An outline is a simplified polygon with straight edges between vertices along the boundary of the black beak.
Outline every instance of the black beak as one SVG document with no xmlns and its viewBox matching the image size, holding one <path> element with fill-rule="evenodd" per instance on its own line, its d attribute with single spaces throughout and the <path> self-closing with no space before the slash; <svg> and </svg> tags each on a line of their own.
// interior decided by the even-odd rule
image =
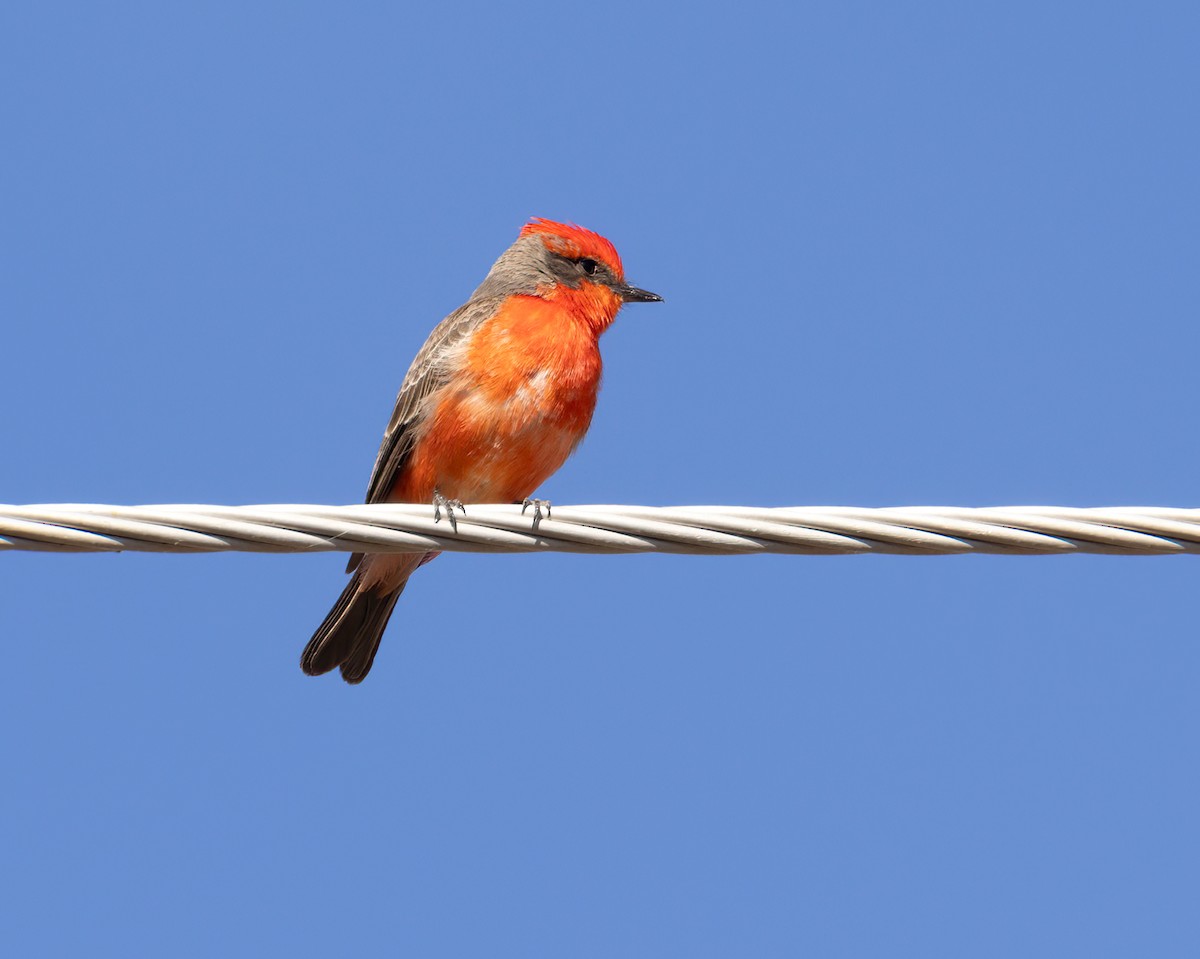
<svg viewBox="0 0 1200 959">
<path fill-rule="evenodd" d="M 614 291 L 620 295 L 623 301 L 627 303 L 634 302 L 662 302 L 664 298 L 659 295 L 642 289 L 623 284 L 614 287 Z"/>
</svg>

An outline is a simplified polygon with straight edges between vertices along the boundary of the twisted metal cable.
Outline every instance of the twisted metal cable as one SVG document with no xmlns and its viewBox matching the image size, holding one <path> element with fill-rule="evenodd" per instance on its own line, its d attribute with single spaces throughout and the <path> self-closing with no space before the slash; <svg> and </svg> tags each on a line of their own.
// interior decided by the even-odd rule
<svg viewBox="0 0 1200 959">
<path fill-rule="evenodd" d="M 0 549 L 69 552 L 157 551 L 182 553 L 227 551 L 278 552 L 424 552 L 429 551 L 725 554 L 778 553 L 819 555 L 875 552 L 914 555 L 981 553 L 1027 555 L 1083 552 L 1134 555 L 1200 552 L 1200 509 L 1141 507 L 1083 508 L 1057 507 L 917 507 L 883 508 L 827 507 L 719 507 L 559 506 L 535 526 L 531 513 L 510 505 L 468 505 L 455 524 L 434 521 L 432 507 L 416 505 L 263 505 L 259 506 L 50 504 L 0 507 Z"/>
</svg>

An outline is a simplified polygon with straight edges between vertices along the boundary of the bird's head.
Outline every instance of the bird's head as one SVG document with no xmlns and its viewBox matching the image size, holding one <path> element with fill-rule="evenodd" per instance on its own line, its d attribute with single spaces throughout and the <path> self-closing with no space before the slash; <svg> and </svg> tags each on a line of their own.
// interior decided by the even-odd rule
<svg viewBox="0 0 1200 959">
<path fill-rule="evenodd" d="M 661 296 L 626 283 L 620 256 L 610 241 L 596 233 L 576 225 L 535 218 L 523 227 L 517 240 L 497 261 L 474 296 L 528 294 L 558 301 L 601 331 L 609 325 L 622 305 L 629 302 L 661 302 Z"/>
</svg>

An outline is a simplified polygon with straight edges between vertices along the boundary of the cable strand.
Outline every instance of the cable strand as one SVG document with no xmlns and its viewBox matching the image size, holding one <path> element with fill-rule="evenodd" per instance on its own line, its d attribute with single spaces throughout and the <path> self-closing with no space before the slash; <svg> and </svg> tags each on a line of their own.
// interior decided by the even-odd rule
<svg viewBox="0 0 1200 959">
<path fill-rule="evenodd" d="M 426 552 L 435 550 L 481 552 L 665 553 L 707 555 L 774 553 L 813 555 L 876 553 L 931 555 L 975 552 L 1016 555 L 1099 553 L 1122 555 L 1163 555 L 1200 552 L 1200 509 L 1153 507 L 921 507 L 865 508 L 858 507 L 556 506 L 534 531 L 531 515 L 512 505 L 471 505 L 458 517 L 456 533 L 446 522 L 435 523 L 432 508 L 418 505 L 159 505 L 44 504 L 0 507 L 0 550 L 75 552 L 139 551 L 185 553 L 232 551 L 287 553 L 320 552 Z"/>
</svg>

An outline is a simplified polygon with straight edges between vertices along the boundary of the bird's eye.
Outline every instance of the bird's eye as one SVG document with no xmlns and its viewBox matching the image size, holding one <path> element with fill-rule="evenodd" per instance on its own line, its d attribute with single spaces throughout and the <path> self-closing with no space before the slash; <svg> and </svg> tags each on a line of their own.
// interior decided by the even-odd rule
<svg viewBox="0 0 1200 959">
<path fill-rule="evenodd" d="M 580 266 L 587 275 L 594 276 L 597 272 L 599 268 L 599 264 L 593 259 L 587 258 L 583 258 L 578 261 Z"/>
</svg>

